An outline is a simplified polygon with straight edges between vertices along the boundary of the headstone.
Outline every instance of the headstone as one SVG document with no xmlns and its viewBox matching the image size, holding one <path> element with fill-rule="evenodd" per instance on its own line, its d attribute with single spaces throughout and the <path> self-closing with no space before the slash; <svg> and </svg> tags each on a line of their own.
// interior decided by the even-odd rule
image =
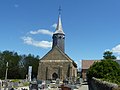
<svg viewBox="0 0 120 90">
<path fill-rule="evenodd" d="M 32 66 L 29 66 L 28 73 L 28 78 L 30 82 L 31 80 L 32 70 Z"/>
<path fill-rule="evenodd" d="M 8 83 L 8 87 L 7 85 L 8 90 L 11 90 L 12 86 L 13 88 L 13 83 L 11 82 L 6 82 Z"/>
<path fill-rule="evenodd" d="M 0 78 L 0 90 L 1 90 L 2 86 L 2 80 Z"/>
<path fill-rule="evenodd" d="M 4 83 L 4 90 L 6 90 L 6 89 L 8 86 L 8 82 L 6 80 Z"/>
<path fill-rule="evenodd" d="M 60 80 L 58 79 L 56 79 L 56 84 L 59 84 L 60 82 Z"/>
</svg>

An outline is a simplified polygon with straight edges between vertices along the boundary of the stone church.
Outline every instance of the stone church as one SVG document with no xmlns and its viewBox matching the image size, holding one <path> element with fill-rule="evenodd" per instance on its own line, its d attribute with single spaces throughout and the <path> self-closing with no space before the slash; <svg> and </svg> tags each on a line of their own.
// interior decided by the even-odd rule
<svg viewBox="0 0 120 90">
<path fill-rule="evenodd" d="M 77 65 L 65 52 L 65 45 L 64 47 L 65 41 L 65 33 L 63 32 L 61 18 L 61 14 L 59 13 L 57 26 L 52 38 L 53 38 L 53 42 L 52 49 L 44 56 L 40 59 L 38 70 L 38 74 L 37 79 L 40 80 L 54 80 L 58 78 L 58 79 L 62 80 L 66 79 L 70 80 L 71 79 L 75 79 L 77 76 Z"/>
</svg>

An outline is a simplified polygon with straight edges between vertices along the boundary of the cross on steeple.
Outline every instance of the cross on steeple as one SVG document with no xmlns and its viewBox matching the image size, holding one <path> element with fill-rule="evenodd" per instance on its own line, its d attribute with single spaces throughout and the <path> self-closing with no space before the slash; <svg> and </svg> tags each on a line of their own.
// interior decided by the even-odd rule
<svg viewBox="0 0 120 90">
<path fill-rule="evenodd" d="M 58 11 L 59 11 L 59 15 L 60 15 L 62 10 L 61 7 L 60 5 Z"/>
<path fill-rule="evenodd" d="M 60 5 L 58 11 L 59 11 L 58 20 L 58 21 L 55 33 L 54 34 L 60 33 L 58 34 L 64 34 L 62 27 L 61 14 L 61 7 Z"/>
</svg>

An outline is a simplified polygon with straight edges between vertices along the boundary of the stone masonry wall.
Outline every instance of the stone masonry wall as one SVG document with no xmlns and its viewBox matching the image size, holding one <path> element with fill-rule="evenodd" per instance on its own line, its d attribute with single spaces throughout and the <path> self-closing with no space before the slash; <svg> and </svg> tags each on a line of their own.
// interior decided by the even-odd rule
<svg viewBox="0 0 120 90">
<path fill-rule="evenodd" d="M 100 79 L 93 78 L 90 80 L 88 80 L 89 90 L 120 90 L 120 89 L 116 89 L 118 88 L 118 85 L 117 84 L 109 83 L 105 81 L 101 81 Z"/>
<path fill-rule="evenodd" d="M 38 73 L 39 71 L 37 79 L 38 78 L 40 80 L 52 79 L 52 74 L 55 73 L 58 75 L 61 80 L 66 78 L 68 75 L 69 74 L 70 75 L 69 65 L 72 63 L 68 62 L 43 62 L 45 63 L 41 62 L 40 64 L 39 62 L 39 67 L 38 71 L 39 69 Z"/>
</svg>

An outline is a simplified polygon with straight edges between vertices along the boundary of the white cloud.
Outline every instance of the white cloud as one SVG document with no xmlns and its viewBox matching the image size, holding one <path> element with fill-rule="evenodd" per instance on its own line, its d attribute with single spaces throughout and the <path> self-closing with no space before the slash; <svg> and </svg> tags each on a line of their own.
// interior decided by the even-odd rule
<svg viewBox="0 0 120 90">
<path fill-rule="evenodd" d="M 117 60 L 120 60 L 120 56 L 117 56 Z"/>
<path fill-rule="evenodd" d="M 112 51 L 110 49 L 106 49 L 105 51 Z"/>
<path fill-rule="evenodd" d="M 42 29 L 40 29 L 36 31 L 30 31 L 30 34 L 34 34 L 32 35 L 39 34 L 43 34 L 52 36 L 53 34 L 54 33 L 48 30 Z"/>
<path fill-rule="evenodd" d="M 57 23 L 55 23 L 51 26 L 56 29 L 57 25 Z"/>
<path fill-rule="evenodd" d="M 120 44 L 112 48 L 112 52 L 120 55 Z"/>
<path fill-rule="evenodd" d="M 31 45 L 37 47 L 45 48 L 49 48 L 52 47 L 52 42 L 46 41 L 37 41 L 33 39 L 34 38 L 27 36 L 29 37 L 22 37 L 22 41 L 23 40 L 25 44 Z"/>
<path fill-rule="evenodd" d="M 54 33 L 50 31 L 45 29 L 41 29 L 34 31 L 29 31 L 26 35 L 28 36 L 22 37 L 22 41 L 23 40 L 25 44 L 30 45 L 37 47 L 46 48 L 51 48 L 52 46 L 52 42 L 51 41 L 47 41 L 41 40 L 43 41 L 37 41 L 32 38 L 31 35 L 41 34 L 46 35 L 52 36 L 53 34 Z M 52 27 L 56 27 L 56 24 L 53 24 Z"/>
</svg>

